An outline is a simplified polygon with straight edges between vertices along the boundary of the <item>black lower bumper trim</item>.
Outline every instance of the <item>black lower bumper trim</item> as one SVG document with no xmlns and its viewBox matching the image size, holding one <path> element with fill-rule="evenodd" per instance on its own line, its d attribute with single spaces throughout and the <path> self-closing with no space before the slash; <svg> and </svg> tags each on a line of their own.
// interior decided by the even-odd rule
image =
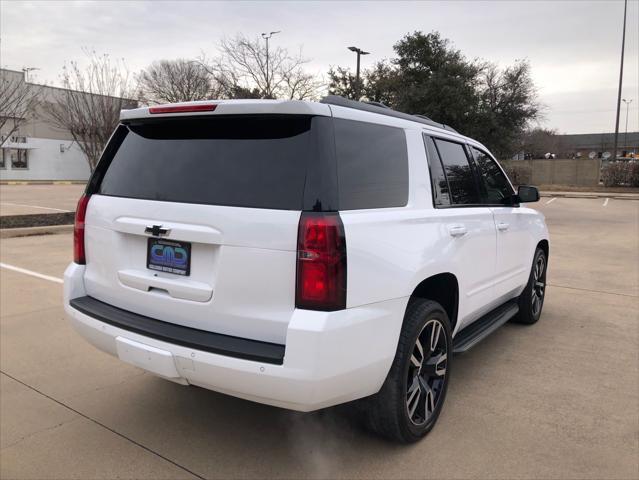
<svg viewBox="0 0 639 480">
<path fill-rule="evenodd" d="M 70 300 L 71 307 L 95 319 L 122 329 L 156 339 L 202 351 L 214 353 L 232 357 L 279 365 L 283 364 L 285 349 L 284 345 L 247 339 L 200 330 L 154 319 L 118 308 L 87 296 Z"/>
</svg>

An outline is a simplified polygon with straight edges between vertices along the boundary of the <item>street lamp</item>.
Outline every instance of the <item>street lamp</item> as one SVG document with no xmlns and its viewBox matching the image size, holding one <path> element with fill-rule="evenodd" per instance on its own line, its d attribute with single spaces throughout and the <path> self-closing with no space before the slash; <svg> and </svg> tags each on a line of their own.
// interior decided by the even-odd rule
<svg viewBox="0 0 639 480">
<path fill-rule="evenodd" d="M 614 142 L 613 157 L 613 161 L 616 160 L 618 143 L 618 136 L 621 98 L 622 90 L 625 45 L 626 23 L 627 4 L 627 0 L 624 0 L 624 9 L 623 22 L 622 35 L 621 56 L 620 65 L 619 82 L 616 113 L 615 127 Z"/>
<path fill-rule="evenodd" d="M 275 34 L 281 33 L 281 31 L 273 31 L 268 33 L 262 33 L 261 36 L 265 39 L 266 43 L 266 92 L 265 92 L 268 97 L 272 97 L 270 90 L 269 69 L 269 39 Z"/>
<path fill-rule="evenodd" d="M 622 99 L 622 101 L 626 104 L 626 108 L 627 112 L 626 113 L 625 130 L 624 141 L 626 149 L 628 149 L 627 130 L 628 132 L 628 116 L 630 104 L 631 104 L 633 100 Z"/>
<path fill-rule="evenodd" d="M 371 52 L 366 52 L 359 48 L 352 46 L 348 48 L 349 50 L 356 53 L 357 55 L 356 78 L 356 96 L 357 96 L 356 100 L 359 100 L 360 96 L 360 55 L 367 55 Z"/>
</svg>

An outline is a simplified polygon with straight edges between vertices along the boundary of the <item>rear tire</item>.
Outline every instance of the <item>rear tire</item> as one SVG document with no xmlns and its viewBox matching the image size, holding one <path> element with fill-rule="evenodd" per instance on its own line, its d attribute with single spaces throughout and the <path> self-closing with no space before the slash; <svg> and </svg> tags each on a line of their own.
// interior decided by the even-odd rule
<svg viewBox="0 0 639 480">
<path fill-rule="evenodd" d="M 404 443 L 414 442 L 422 438 L 434 427 L 442 408 L 445 399 L 450 373 L 452 350 L 452 339 L 450 323 L 445 310 L 437 302 L 421 299 L 415 299 L 410 302 L 406 312 L 395 358 L 388 375 L 380 391 L 375 395 L 361 401 L 360 408 L 370 429 L 389 439 Z"/>
<path fill-rule="evenodd" d="M 536 323 L 540 318 L 545 297 L 547 264 L 547 258 L 545 253 L 541 248 L 537 248 L 535 254 L 532 267 L 527 285 L 518 300 L 519 308 L 519 312 L 513 320 L 518 323 L 526 324 L 530 325 Z"/>
</svg>

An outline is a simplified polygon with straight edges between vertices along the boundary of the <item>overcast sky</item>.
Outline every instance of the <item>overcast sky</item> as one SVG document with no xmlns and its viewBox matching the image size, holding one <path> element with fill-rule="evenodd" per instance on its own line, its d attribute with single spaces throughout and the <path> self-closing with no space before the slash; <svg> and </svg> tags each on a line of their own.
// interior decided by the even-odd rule
<svg viewBox="0 0 639 480">
<path fill-rule="evenodd" d="M 418 30 L 426 32 L 438 30 L 469 58 L 479 57 L 505 66 L 517 59 L 526 58 L 531 62 L 534 81 L 547 108 L 543 126 L 557 129 L 563 133 L 588 133 L 614 130 L 623 9 L 623 1 L 580 1 L 362 2 L 297 2 L 129 1 L 71 2 L 51 1 L 39 2 L 0 0 L 0 66 L 7 68 L 39 67 L 31 76 L 37 81 L 57 85 L 64 61 L 84 59 L 83 47 L 124 58 L 130 71 L 137 72 L 154 60 L 215 54 L 217 39 L 240 32 L 256 36 L 265 31 L 282 30 L 272 41 L 293 50 L 302 46 L 305 56 L 312 60 L 308 65 L 309 70 L 323 75 L 330 66 L 354 66 L 355 56 L 345 48 L 353 44 L 371 52 L 362 62 L 363 67 L 393 55 L 392 45 L 405 34 Z M 628 20 L 623 97 L 633 99 L 629 119 L 629 131 L 639 131 L 639 1 L 631 0 L 628 5 Z M 625 107 L 622 111 L 620 131 L 625 129 Z"/>
</svg>

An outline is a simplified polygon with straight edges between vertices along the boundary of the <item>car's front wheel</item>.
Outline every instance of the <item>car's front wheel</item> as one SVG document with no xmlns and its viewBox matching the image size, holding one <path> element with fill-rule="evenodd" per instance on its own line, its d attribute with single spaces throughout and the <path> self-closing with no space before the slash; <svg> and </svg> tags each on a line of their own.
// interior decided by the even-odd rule
<svg viewBox="0 0 639 480">
<path fill-rule="evenodd" d="M 449 380 L 452 351 L 452 339 L 450 323 L 446 312 L 437 302 L 421 299 L 414 299 L 408 306 L 395 358 L 390 371 L 379 393 L 365 401 L 364 412 L 371 428 L 382 435 L 394 440 L 407 443 L 417 441 L 429 432 L 435 424 L 443 406 Z"/>
<path fill-rule="evenodd" d="M 528 324 L 534 324 L 539 320 L 544 303 L 546 287 L 547 257 L 543 249 L 537 248 L 534 258 L 532 268 L 530 274 L 528 283 L 519 298 L 519 313 L 513 320 L 519 323 Z"/>
</svg>

